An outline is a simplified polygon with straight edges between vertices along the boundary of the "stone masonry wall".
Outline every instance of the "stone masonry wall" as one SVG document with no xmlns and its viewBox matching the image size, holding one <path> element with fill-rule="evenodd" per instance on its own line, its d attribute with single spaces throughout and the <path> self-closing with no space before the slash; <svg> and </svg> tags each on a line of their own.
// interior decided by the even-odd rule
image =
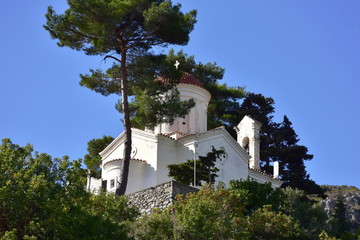
<svg viewBox="0 0 360 240">
<path fill-rule="evenodd" d="M 197 192 L 198 189 L 179 183 L 174 181 L 170 181 L 150 188 L 145 189 L 141 191 L 126 195 L 128 199 L 130 204 L 138 207 L 141 213 L 149 214 L 153 208 L 158 208 L 163 209 L 169 206 L 174 202 L 176 195 L 181 194 L 185 195 L 190 192 Z"/>
</svg>

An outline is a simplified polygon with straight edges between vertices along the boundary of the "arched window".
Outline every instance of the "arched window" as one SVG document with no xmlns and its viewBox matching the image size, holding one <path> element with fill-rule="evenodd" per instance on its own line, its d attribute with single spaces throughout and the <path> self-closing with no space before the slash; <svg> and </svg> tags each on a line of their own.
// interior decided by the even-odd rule
<svg viewBox="0 0 360 240">
<path fill-rule="evenodd" d="M 246 151 L 249 155 L 249 138 L 248 137 L 244 137 L 242 141 L 242 146 Z"/>
</svg>

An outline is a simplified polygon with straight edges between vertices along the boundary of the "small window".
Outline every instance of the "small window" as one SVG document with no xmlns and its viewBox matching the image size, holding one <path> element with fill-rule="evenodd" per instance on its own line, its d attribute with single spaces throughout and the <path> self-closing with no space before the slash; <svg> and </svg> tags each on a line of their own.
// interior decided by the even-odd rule
<svg viewBox="0 0 360 240">
<path fill-rule="evenodd" d="M 102 181 L 102 189 L 106 191 L 107 189 L 107 180 L 103 180 L 105 181 Z"/>
<path fill-rule="evenodd" d="M 115 186 L 115 180 L 113 179 L 111 179 L 110 184 L 110 188 L 114 188 Z"/>
</svg>

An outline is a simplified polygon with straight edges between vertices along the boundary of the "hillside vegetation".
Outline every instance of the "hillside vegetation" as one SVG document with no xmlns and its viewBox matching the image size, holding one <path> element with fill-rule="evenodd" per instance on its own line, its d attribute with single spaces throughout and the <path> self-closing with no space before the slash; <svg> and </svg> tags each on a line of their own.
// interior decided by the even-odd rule
<svg viewBox="0 0 360 240">
<path fill-rule="evenodd" d="M 328 218 L 332 218 L 336 213 L 341 220 L 345 223 L 344 227 L 352 230 L 353 231 L 360 228 L 360 190 L 353 186 L 344 186 L 325 185 L 321 186 L 325 193 L 326 198 L 320 201 L 321 204 L 327 214 Z"/>
<path fill-rule="evenodd" d="M 268 239 L 358 239 L 360 232 L 356 232 L 357 225 L 347 220 L 348 199 L 353 205 L 358 207 L 358 198 L 348 198 L 349 194 L 357 195 L 360 191 L 347 191 L 337 200 L 329 215 L 322 207 L 322 201 L 310 200 L 302 191 L 290 188 L 274 189 L 268 184 L 262 184 L 251 181 L 233 181 L 227 190 L 207 185 L 197 193 L 177 197 L 175 204 L 163 210 L 154 209 L 152 214 L 140 216 L 138 209 L 129 205 L 126 198 L 103 193 L 95 196 L 84 189 L 86 171 L 81 168 L 81 160 L 69 161 L 68 157 L 55 158 L 43 153 L 34 152 L 31 144 L 22 147 L 13 143 L 8 139 L 3 139 L 0 149 L 0 240 L 33 239 L 169 239 Z M 337 187 L 330 188 L 339 191 Z M 333 191 L 328 192 L 330 197 Z"/>
</svg>

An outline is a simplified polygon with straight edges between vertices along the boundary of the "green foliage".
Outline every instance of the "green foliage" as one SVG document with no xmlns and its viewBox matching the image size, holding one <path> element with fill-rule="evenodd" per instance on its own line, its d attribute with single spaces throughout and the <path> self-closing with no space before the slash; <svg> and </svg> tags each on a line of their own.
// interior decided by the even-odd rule
<svg viewBox="0 0 360 240">
<path fill-rule="evenodd" d="M 130 104 L 132 122 L 132 126 L 142 129 L 146 127 L 152 127 L 159 123 L 170 120 L 155 116 L 162 116 L 166 118 L 170 116 L 175 118 L 183 115 L 184 110 L 171 104 L 160 106 L 165 103 L 159 96 L 167 93 L 170 99 L 175 99 L 177 90 L 174 87 L 177 80 L 181 77 L 183 72 L 190 73 L 200 80 L 203 85 L 209 90 L 212 96 L 208 109 L 208 116 L 209 128 L 225 125 L 229 130 L 236 123 L 236 112 L 239 107 L 239 100 L 243 98 L 244 94 L 243 88 L 239 87 L 229 87 L 224 84 L 220 84 L 217 82 L 223 78 L 224 70 L 215 63 L 197 63 L 194 56 L 189 56 L 182 51 L 176 52 L 172 49 L 166 54 L 157 55 L 150 53 L 145 54 L 129 60 L 128 64 L 129 94 L 135 96 Z M 115 65 L 104 73 L 100 70 L 91 70 L 91 75 L 81 75 L 81 85 L 100 93 L 105 96 L 119 93 L 121 75 L 119 73 L 119 67 Z M 163 86 L 160 82 L 154 83 L 154 78 L 161 76 L 167 79 L 173 79 L 175 83 Z M 175 60 L 180 62 L 178 71 L 174 67 Z M 122 111 L 120 102 L 116 106 L 117 111 Z"/>
<path fill-rule="evenodd" d="M 291 217 L 281 213 L 277 213 L 271 210 L 271 206 L 264 206 L 263 208 L 257 209 L 254 213 L 247 217 L 245 221 L 241 219 L 237 219 L 237 221 L 241 230 L 237 234 L 236 239 L 275 239 L 279 240 L 281 239 L 285 240 L 292 239 L 306 239 L 300 228 L 297 222 Z"/>
<path fill-rule="evenodd" d="M 90 140 L 88 143 L 88 149 L 87 147 L 88 152 L 89 153 L 84 156 L 84 162 L 90 172 L 90 176 L 98 178 L 100 178 L 101 174 L 101 168 L 100 170 L 101 160 L 101 156 L 98 154 L 107 147 L 114 139 L 113 137 L 109 136 L 103 136 L 103 138 L 95 139 Z"/>
<path fill-rule="evenodd" d="M 181 50 L 177 53 L 171 48 L 167 54 L 160 54 L 148 53 L 136 58 L 131 58 L 128 67 L 129 68 L 128 75 L 129 79 L 131 79 L 131 88 L 136 88 L 143 89 L 148 84 L 153 84 L 154 78 L 160 76 L 166 79 L 171 79 L 174 83 L 182 77 L 182 73 L 185 72 L 191 74 L 200 80 L 203 85 L 207 88 L 215 84 L 223 78 L 224 69 L 216 65 L 216 62 L 204 64 L 200 62 L 197 63 L 194 56 L 189 56 Z M 173 66 L 176 61 L 181 62 L 177 69 Z"/>
<path fill-rule="evenodd" d="M 312 155 L 308 154 L 308 149 L 304 146 L 298 145 L 299 139 L 290 121 L 287 116 L 283 116 L 283 121 L 279 123 L 273 122 L 273 114 L 275 110 L 274 106 L 275 102 L 272 98 L 264 97 L 263 95 L 259 94 L 248 93 L 241 105 L 238 111 L 238 122 L 246 115 L 249 115 L 255 119 L 262 123 L 260 135 L 260 145 L 261 169 L 267 173 L 272 174 L 273 169 L 270 162 L 279 161 L 280 178 L 284 183 L 284 187 L 289 186 L 304 190 L 308 193 L 314 193 L 321 194 L 322 190 L 315 182 L 311 180 L 309 175 L 306 171 L 304 162 L 313 159 Z"/>
<path fill-rule="evenodd" d="M 285 187 L 287 188 L 282 189 L 284 194 L 283 202 L 280 210 L 286 214 L 298 220 L 302 228 L 305 229 L 306 233 L 313 238 L 317 237 L 326 226 L 327 216 L 323 208 L 318 204 L 314 204 L 310 201 L 308 199 L 303 191 L 297 189 L 293 189 L 289 187 Z"/>
<path fill-rule="evenodd" d="M 326 233 L 327 232 L 323 230 L 319 235 L 319 240 L 339 240 L 335 237 L 331 237 Z"/>
<path fill-rule="evenodd" d="M 184 71 L 198 77 L 213 96 L 208 108 L 208 126 L 212 128 L 223 124 L 231 133 L 231 128 L 239 122 L 244 115 L 250 115 L 263 124 L 261 142 L 262 167 L 266 172 L 271 173 L 271 162 L 279 160 L 281 177 L 286 186 L 298 187 L 309 192 L 317 193 L 321 190 L 309 177 L 305 169 L 304 160 L 312 160 L 312 155 L 308 154 L 305 146 L 297 145 L 298 139 L 289 119 L 285 116 L 282 123 L 273 123 L 274 101 L 270 98 L 265 98 L 259 94 L 249 94 L 240 106 L 239 102 L 245 95 L 242 87 L 230 87 L 218 83 L 225 71 L 214 63 L 196 63 L 193 56 L 188 56 L 181 51 L 175 54 L 172 49 L 167 55 L 153 53 L 151 50 L 153 46 L 165 46 L 169 44 L 186 45 L 189 40 L 189 35 L 193 28 L 196 21 L 196 11 L 192 10 L 188 13 L 182 13 L 180 4 L 173 5 L 171 1 L 159 0 L 68 0 L 69 7 L 63 14 L 57 14 L 53 8 L 49 7 L 46 15 L 47 21 L 44 27 L 50 33 L 51 37 L 58 40 L 58 45 L 82 51 L 89 55 L 105 55 L 105 59 L 112 59 L 119 63 L 106 71 L 90 69 L 90 74 L 81 75 L 80 84 L 106 96 L 113 93 L 122 94 L 122 104 L 117 106 L 124 114 L 125 131 L 129 134 L 131 125 L 140 128 L 152 128 L 158 124 L 165 122 L 172 123 L 176 117 L 183 116 L 195 105 L 192 100 L 181 102 L 178 93 L 173 84 L 165 85 L 158 83 L 154 83 L 154 79 L 160 76 L 167 78 L 179 79 Z M 131 143 L 125 150 L 123 173 L 127 168 L 130 156 Z M 180 69 L 176 72 L 173 64 L 177 59 L 180 63 Z M 96 160 L 86 159 L 93 168 Z M 133 97 L 129 106 L 128 95 Z"/>
<path fill-rule="evenodd" d="M 98 55 L 111 52 L 119 53 L 125 50 L 136 50 L 141 49 L 148 50 L 151 46 L 171 44 L 185 45 L 189 40 L 189 34 L 193 29 L 194 24 L 196 21 L 196 11 L 193 10 L 184 15 L 180 10 L 181 4 L 173 6 L 171 1 L 125 0 L 118 1 L 114 0 L 109 1 L 105 0 L 67 0 L 69 7 L 63 14 L 57 14 L 53 8 L 49 7 L 46 15 L 47 21 L 44 27 L 50 33 L 52 38 L 58 39 L 58 46 L 66 46 L 76 50 L 81 50 L 90 55 Z M 124 44 L 128 49 L 122 49 L 120 44 Z M 120 39 L 125 42 L 118 43 Z"/>
<path fill-rule="evenodd" d="M 341 234 L 340 239 L 343 240 L 359 240 L 360 238 L 360 228 L 358 228 L 358 229 L 352 232 L 350 231 L 346 232 Z"/>
<path fill-rule="evenodd" d="M 134 126 L 137 126 L 142 128 L 147 127 L 145 128 L 153 129 L 157 125 L 164 122 L 172 124 L 177 117 L 184 116 L 188 113 L 191 108 L 195 106 L 195 103 L 193 99 L 179 101 L 180 97 L 179 91 L 175 88 L 168 89 L 168 86 L 162 84 L 159 82 L 152 85 L 152 88 L 149 88 L 144 91 L 142 90 L 134 92 L 136 95 L 133 102 L 132 101 L 132 106 L 137 106 L 136 117 L 132 118 L 132 122 Z"/>
<path fill-rule="evenodd" d="M 360 191 L 357 187 L 353 186 L 341 185 L 340 186 L 336 185 L 321 185 L 322 190 L 328 195 L 342 195 L 347 192 L 356 191 Z"/>
<path fill-rule="evenodd" d="M 350 229 L 350 223 L 347 221 L 346 216 L 346 207 L 344 203 L 343 197 L 339 196 L 337 197 L 335 208 L 334 207 L 333 212 L 332 216 L 330 220 L 330 229 L 329 233 L 334 236 L 339 237 L 344 233 L 348 232 Z"/>
<path fill-rule="evenodd" d="M 174 50 L 170 50 L 167 55 L 162 55 L 163 61 L 156 60 L 158 66 L 155 72 L 148 69 L 152 69 L 154 64 L 148 64 L 145 72 L 144 70 L 144 66 L 141 64 L 140 72 L 144 72 L 149 76 L 154 76 L 163 75 L 168 78 L 178 79 L 180 77 L 171 72 L 173 65 L 176 60 L 180 61 L 179 69 L 180 71 L 189 73 L 199 79 L 206 89 L 210 92 L 212 97 L 208 107 L 208 125 L 209 129 L 224 125 L 229 131 L 235 124 L 239 124 L 236 121 L 237 111 L 239 107 L 239 101 L 245 96 L 244 88 L 240 87 L 229 87 L 225 84 L 220 84 L 219 82 L 223 77 L 224 73 L 224 69 L 216 65 L 216 62 L 212 63 L 206 63 L 196 62 L 194 56 L 190 56 L 181 51 L 175 53 Z M 149 62 L 154 61 L 154 57 L 151 57 Z M 141 77 L 137 78 L 141 80 Z M 140 63 L 137 62 L 135 65 Z"/>
<path fill-rule="evenodd" d="M 215 64 L 217 63 L 196 63 L 194 56 L 189 56 L 182 51 L 175 53 L 174 50 L 170 50 L 168 54 L 156 57 L 152 55 L 148 55 L 132 64 L 131 65 L 130 75 L 138 80 L 133 82 L 137 84 L 134 91 L 136 97 L 133 104 L 138 107 L 138 111 L 134 115 L 132 122 L 139 128 L 144 128 L 147 120 L 152 118 L 150 114 L 144 114 L 141 109 L 150 101 L 136 101 L 137 96 L 141 96 L 141 94 L 145 94 L 148 84 L 145 83 L 150 79 L 152 84 L 154 76 L 161 76 L 168 79 L 174 79 L 174 82 L 182 76 L 179 72 L 186 72 L 191 74 L 198 78 L 205 87 L 209 90 L 212 95 L 212 99 L 209 105 L 209 109 L 214 109 L 214 111 L 208 111 L 208 116 L 223 114 L 229 114 L 229 106 L 232 104 L 238 105 L 237 100 L 243 97 L 243 88 L 230 88 L 225 85 L 220 85 L 216 82 L 222 78 L 225 70 Z M 179 71 L 175 71 L 173 65 L 175 61 L 180 61 Z M 176 112 L 176 108 L 172 108 L 173 115 L 176 117 L 186 115 Z M 222 105 L 215 109 L 214 104 L 221 101 Z"/>
<path fill-rule="evenodd" d="M 72 197 L 83 195 L 79 188 L 84 186 L 84 171 L 79 168 L 79 162 L 69 163 L 67 156 L 61 159 L 57 159 L 53 162 L 51 157 L 46 154 L 33 153 L 32 146 L 29 145 L 22 147 L 12 143 L 9 139 L 3 139 L 0 149 L 0 187 L 0 202 L 5 203 L 0 206 L 0 232 L 8 231 L 16 228 L 18 236 L 24 236 L 28 227 L 33 219 L 48 217 L 48 209 L 54 207 L 52 202 L 47 202 L 49 197 L 53 199 L 56 195 L 63 194 L 64 198 L 60 201 L 71 201 Z"/>
<path fill-rule="evenodd" d="M 240 121 L 238 115 L 238 111 L 240 106 L 239 102 L 245 95 L 243 87 L 229 87 L 225 84 L 216 83 L 207 87 L 212 95 L 212 98 L 209 104 L 208 109 L 208 126 L 210 129 L 221 126 L 225 126 L 225 127 L 229 133 L 233 133 L 234 138 L 235 137 L 235 133 L 232 128 L 237 125 Z"/>
<path fill-rule="evenodd" d="M 119 224 L 125 221 L 134 221 L 139 215 L 138 209 L 132 206 L 128 206 L 126 197 L 122 196 L 115 196 L 112 194 L 102 192 L 98 195 L 91 195 L 90 200 L 91 204 L 86 206 L 87 211 L 92 215 L 97 215 L 108 220 L 114 224 Z"/>
<path fill-rule="evenodd" d="M 151 216 L 145 215 L 140 218 L 135 222 L 131 223 L 131 229 L 130 233 L 135 239 L 142 240 L 158 240 L 171 239 L 175 239 L 174 235 L 177 227 L 176 220 L 173 214 L 165 212 L 154 211 Z"/>
<path fill-rule="evenodd" d="M 216 62 L 210 63 L 205 64 L 200 62 L 198 64 L 195 60 L 195 57 L 192 55 L 190 56 L 183 52 L 182 50 L 176 53 L 172 48 L 167 55 L 162 55 L 165 59 L 163 66 L 170 66 L 173 70 L 173 64 L 177 59 L 180 63 L 178 70 L 189 73 L 193 75 L 200 80 L 203 85 L 207 88 L 215 84 L 223 78 L 224 73 L 224 69 L 218 66 L 217 66 Z M 168 69 L 167 71 L 169 75 L 170 74 Z"/>
<path fill-rule="evenodd" d="M 244 194 L 245 196 L 243 204 L 244 204 L 249 212 L 252 212 L 260 208 L 265 205 L 271 205 L 273 210 L 278 211 L 283 204 L 283 200 L 285 196 L 282 190 L 278 188 L 274 189 L 270 183 L 261 184 L 255 181 L 248 180 L 245 181 L 241 180 L 236 180 L 230 181 L 229 188 L 233 191 L 238 194 Z"/>
<path fill-rule="evenodd" d="M 199 156 L 199 158 L 196 162 L 196 181 L 195 186 L 201 186 L 201 182 L 203 181 L 210 184 L 214 184 L 215 180 L 215 177 L 218 177 L 217 173 L 219 170 L 215 165 L 217 160 L 222 153 L 223 155 L 224 150 L 217 150 L 212 146 L 212 151 L 207 153 L 206 156 Z M 172 164 L 168 165 L 169 171 L 169 176 L 174 178 L 177 181 L 186 185 L 190 185 L 190 184 L 194 185 L 194 160 L 187 160 L 186 162 L 178 164 Z"/>
<path fill-rule="evenodd" d="M 122 96 L 122 112 L 124 117 L 125 139 L 126 139 L 120 178 L 120 186 L 115 192 L 120 195 L 125 194 L 128 178 L 131 150 L 131 127 L 130 116 L 132 111 L 129 107 L 128 97 L 131 91 L 128 86 L 128 68 L 129 60 L 144 56 L 150 51 L 153 46 L 166 46 L 170 44 L 185 45 L 189 42 L 189 35 L 193 28 L 196 21 L 196 11 L 193 10 L 185 14 L 180 11 L 181 4 L 173 5 L 170 0 L 71 0 L 67 0 L 69 7 L 63 14 L 57 14 L 51 5 L 48 9 L 46 16 L 47 21 L 44 27 L 50 34 L 53 39 L 57 39 L 60 47 L 66 46 L 76 50 L 83 51 L 88 55 L 105 55 L 104 60 L 109 58 L 119 63 L 118 74 L 114 74 L 114 68 L 104 73 L 100 70 L 91 70 L 91 75 L 82 76 L 82 84 L 106 95 L 114 91 Z M 116 91 L 117 82 L 106 84 L 111 90 L 102 90 L 96 87 L 97 83 L 102 83 L 109 79 L 109 75 L 120 76 L 121 87 Z M 178 96 L 176 101 L 186 113 L 189 109 L 189 104 L 183 107 Z"/>
<path fill-rule="evenodd" d="M 270 239 L 306 239 L 306 235 L 302 230 L 296 220 L 291 217 L 279 212 L 273 211 L 271 207 L 267 205 L 250 212 L 246 210 L 247 206 L 247 190 L 241 191 L 241 188 L 234 189 L 224 189 L 220 188 L 214 189 L 209 185 L 205 185 L 198 193 L 192 193 L 185 196 L 179 195 L 174 205 L 162 211 L 159 210 L 150 216 L 144 216 L 137 222 L 132 224 L 131 235 L 136 239 L 205 239 L 209 240 L 214 239 Z M 252 193 L 256 194 L 257 190 Z M 263 194 L 259 192 L 259 196 Z"/>
<path fill-rule="evenodd" d="M 174 206 L 174 209 L 178 223 L 181 227 L 178 232 L 182 239 L 227 239 L 231 236 L 232 226 L 234 223 L 234 219 L 239 216 L 244 216 L 245 210 L 243 205 L 241 204 L 243 196 L 236 195 L 227 190 L 219 188 L 215 190 L 209 185 L 207 185 L 200 190 L 197 194 L 189 194 L 185 197 L 179 196 Z"/>
<path fill-rule="evenodd" d="M 170 239 L 317 239 L 322 230 L 325 229 L 326 216 L 323 210 L 317 205 L 311 205 L 302 191 L 290 188 L 282 189 L 273 189 L 270 184 L 261 184 L 254 181 L 246 180 L 248 181 L 232 181 L 229 189 L 214 189 L 207 185 L 201 189 L 198 193 L 193 193 L 186 196 L 178 196 L 177 201 L 173 206 L 164 211 L 157 211 L 155 219 L 150 216 L 146 217 L 141 220 L 141 227 L 136 224 L 132 231 L 137 237 L 134 239 L 148 239 L 149 234 Z M 163 228 L 157 226 L 157 229 L 163 229 L 150 233 L 153 229 L 149 224 L 163 224 L 159 221 L 163 221 L 166 223 Z"/>
<path fill-rule="evenodd" d="M 69 161 L 68 157 L 52 159 L 48 154 L 34 152 L 31 144 L 22 147 L 12 143 L 9 139 L 3 139 L 0 149 L 0 239 L 106 239 L 119 238 L 124 239 L 126 235 L 126 228 L 123 223 L 128 220 L 133 220 L 137 213 L 136 209 L 128 207 L 125 199 L 106 195 L 92 196 L 85 190 L 86 172 L 81 166 L 81 160 Z"/>
<path fill-rule="evenodd" d="M 186 185 L 194 185 L 194 160 L 187 160 L 186 162 L 178 164 L 172 164 L 168 165 L 169 172 L 168 176 L 174 178 L 174 180 Z M 200 160 L 196 160 L 196 171 L 197 177 L 200 173 L 200 167 L 201 163 Z M 196 186 L 200 186 L 201 182 L 199 177 L 196 180 Z"/>
<path fill-rule="evenodd" d="M 128 112 L 137 118 L 133 120 L 134 127 L 152 127 L 161 122 L 173 122 L 174 118 L 185 115 L 194 104 L 192 100 L 180 102 L 179 95 L 173 85 L 165 86 L 159 82 L 154 83 L 155 76 L 166 75 L 170 70 L 172 76 L 180 73 L 179 71 L 175 74 L 173 69 L 175 60 L 171 62 L 163 55 L 156 55 L 147 51 L 153 46 L 158 45 L 164 46 L 168 44 L 186 45 L 189 39 L 189 34 L 193 29 L 196 19 L 196 10 L 184 14 L 180 11 L 181 5 L 172 5 L 171 1 L 160 1 L 128 0 L 114 1 L 95 0 L 91 1 L 85 0 L 68 0 L 69 8 L 62 14 L 57 14 L 52 7 L 48 8 L 46 28 L 54 39 L 59 39 L 58 46 L 66 46 L 77 50 L 81 50 L 90 55 L 117 54 L 130 52 L 129 56 L 124 59 L 118 59 L 112 55 L 107 55 L 110 58 L 121 61 L 126 61 L 127 66 L 125 72 L 121 71 L 120 65 L 115 65 L 104 72 L 99 69 L 90 69 L 90 74 L 81 75 L 80 85 L 100 93 L 106 96 L 113 93 L 120 94 L 121 78 L 126 77 L 129 82 L 129 95 L 135 95 L 134 102 L 130 104 L 132 110 L 137 109 L 136 113 Z M 122 111 L 120 104 L 116 107 Z M 167 95 L 164 100 L 163 95 Z"/>
<path fill-rule="evenodd" d="M 0 234 L 0 240 L 18 240 L 17 233 L 16 229 L 9 231 L 5 231 L 5 233 L 4 233 L 2 237 L 1 234 L 2 236 L 1 231 Z"/>
<path fill-rule="evenodd" d="M 321 230 L 326 228 L 326 216 L 317 205 L 312 205 L 302 191 L 290 188 L 280 189 L 272 189 L 270 184 L 262 184 L 252 181 L 232 181 L 229 189 L 218 188 L 214 189 L 209 185 L 204 186 L 199 192 L 177 197 L 175 204 L 164 210 L 154 210 L 152 215 L 139 217 L 138 209 L 128 206 L 126 198 L 102 192 L 98 195 L 92 195 L 85 191 L 85 170 L 81 168 L 81 161 L 70 161 L 67 157 L 52 159 L 50 155 L 35 153 L 30 144 L 22 147 L 12 143 L 9 139 L 4 139 L 0 148 L 0 239 L 134 239 L 272 239 L 318 239 L 336 239 Z M 350 233 L 343 229 L 336 233 L 342 239 L 354 240 L 358 238 L 360 232 Z M 339 202 L 332 218 L 339 222 L 344 213 L 344 208 Z"/>
</svg>

